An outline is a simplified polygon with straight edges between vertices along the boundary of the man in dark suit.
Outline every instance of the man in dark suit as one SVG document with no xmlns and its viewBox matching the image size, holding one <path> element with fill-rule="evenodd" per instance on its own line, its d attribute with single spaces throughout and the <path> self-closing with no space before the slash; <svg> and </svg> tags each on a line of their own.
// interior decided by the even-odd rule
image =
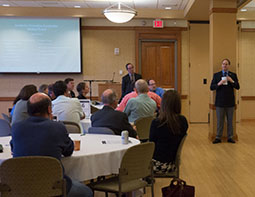
<svg viewBox="0 0 255 197">
<path fill-rule="evenodd" d="M 235 107 L 235 103 L 234 88 L 238 90 L 240 87 L 238 81 L 237 75 L 234 73 L 229 71 L 230 62 L 227 58 L 222 61 L 222 71 L 215 73 L 212 80 L 210 88 L 212 90 L 216 90 L 216 98 L 215 102 L 217 119 L 217 135 L 214 141 L 213 140 L 213 144 L 220 143 L 221 143 L 221 139 L 224 125 L 225 114 L 226 114 L 227 120 L 227 128 L 228 142 L 230 143 L 234 143 L 236 142 L 232 139 L 233 135 L 233 128 L 232 123 L 233 119 L 233 115 Z"/>
<path fill-rule="evenodd" d="M 126 68 L 128 72 L 128 74 L 123 77 L 122 80 L 122 93 L 120 101 L 121 101 L 124 96 L 129 93 L 133 91 L 135 82 L 140 79 L 142 79 L 142 76 L 141 75 L 134 72 L 134 67 L 131 63 L 127 63 L 126 66 Z"/>
<path fill-rule="evenodd" d="M 103 109 L 100 110 L 94 113 L 91 118 L 92 126 L 93 127 L 105 127 L 109 128 L 114 131 L 115 135 L 121 135 L 122 130 L 126 130 L 129 132 L 129 136 L 132 137 L 137 137 L 137 133 L 136 132 L 133 128 L 128 121 L 128 117 L 127 116 L 124 112 L 116 111 L 115 109 L 117 106 L 117 97 L 115 91 L 111 89 L 108 89 L 103 92 L 102 97 L 102 101 L 104 105 Z"/>
</svg>

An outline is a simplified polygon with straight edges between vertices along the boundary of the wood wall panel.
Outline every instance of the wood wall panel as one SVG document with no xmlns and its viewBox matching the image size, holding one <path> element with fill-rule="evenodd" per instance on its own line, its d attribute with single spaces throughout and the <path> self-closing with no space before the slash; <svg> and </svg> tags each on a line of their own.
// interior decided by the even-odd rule
<svg viewBox="0 0 255 197">
<path fill-rule="evenodd" d="M 255 47 L 255 32 L 241 32 L 240 48 L 241 52 L 240 63 L 240 76 L 239 76 L 241 92 L 241 97 L 242 95 L 249 96 L 255 96 L 255 87 L 254 89 L 255 73 L 254 65 L 255 59 L 254 51 Z"/>
</svg>

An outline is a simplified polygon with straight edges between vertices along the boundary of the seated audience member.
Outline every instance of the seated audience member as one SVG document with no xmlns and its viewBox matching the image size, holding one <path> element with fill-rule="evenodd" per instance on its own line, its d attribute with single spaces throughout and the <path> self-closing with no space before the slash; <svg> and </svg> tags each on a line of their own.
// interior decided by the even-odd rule
<svg viewBox="0 0 255 197">
<path fill-rule="evenodd" d="M 134 121 L 142 117 L 154 116 L 154 114 L 157 108 L 155 101 L 150 98 L 147 94 L 149 90 L 148 87 L 148 85 L 146 81 L 142 79 L 139 79 L 135 84 L 135 90 L 138 94 L 139 95 L 135 98 L 133 98 L 129 99 L 125 108 L 124 111 L 128 116 L 129 122 L 136 122 Z"/>
<path fill-rule="evenodd" d="M 87 99 L 86 96 L 89 92 L 90 90 L 88 85 L 84 82 L 80 82 L 77 86 L 76 88 L 78 93 L 79 93 L 78 97 L 76 98 L 81 99 Z"/>
<path fill-rule="evenodd" d="M 12 121 L 11 124 L 13 124 L 26 119 L 28 118 L 27 107 L 27 102 L 28 100 L 33 94 L 37 92 L 37 89 L 35 85 L 25 85 L 21 90 L 18 96 L 17 96 L 14 102 L 16 101 L 16 103 L 14 109 L 12 117 Z M 17 102 L 16 99 L 18 100 Z"/>
<path fill-rule="evenodd" d="M 48 85 L 47 84 L 43 84 L 39 87 L 38 92 L 44 93 L 48 95 Z"/>
<path fill-rule="evenodd" d="M 53 85 L 55 84 L 49 84 L 48 87 L 48 96 L 52 99 L 50 100 L 54 100 L 56 98 L 54 93 L 53 90 Z"/>
<path fill-rule="evenodd" d="M 181 103 L 180 96 L 177 91 L 173 90 L 169 90 L 164 93 L 162 100 L 160 113 L 158 118 L 152 121 L 150 132 L 149 141 L 155 142 L 155 149 L 153 157 L 154 168 L 154 172 L 161 173 L 165 173 L 173 171 L 175 168 L 173 162 L 175 158 L 179 144 L 186 133 L 188 128 L 188 124 L 186 118 L 180 114 L 181 112 Z"/>
<path fill-rule="evenodd" d="M 53 86 L 53 91 L 56 97 L 56 98 L 53 102 L 52 100 L 53 107 L 52 105 L 53 115 L 57 117 L 57 120 L 62 121 L 69 121 L 78 123 L 82 129 L 81 123 L 80 125 L 80 120 L 85 118 L 85 115 L 82 108 L 80 103 L 78 99 L 76 98 L 72 98 L 68 97 L 68 94 L 67 87 L 64 81 L 57 81 Z"/>
<path fill-rule="evenodd" d="M 165 91 L 163 91 L 165 90 L 161 88 L 156 86 L 156 82 L 152 79 L 150 79 L 149 81 L 148 79 L 148 83 L 149 89 L 150 91 L 156 93 L 158 95 L 162 98 Z"/>
<path fill-rule="evenodd" d="M 74 79 L 70 78 L 66 78 L 64 81 L 66 84 L 68 92 L 68 96 L 72 98 L 75 98 L 75 93 L 73 92 L 74 88 Z"/>
<path fill-rule="evenodd" d="M 120 111 L 124 111 L 125 108 L 129 99 L 137 97 L 138 95 L 136 91 L 134 91 L 130 93 L 124 96 L 124 97 L 121 101 L 121 102 L 116 109 L 116 110 Z M 150 90 L 147 94 L 149 97 L 155 101 L 157 105 L 157 108 L 159 111 L 161 102 L 161 97 L 154 93 L 155 92 L 150 92 Z"/>
<path fill-rule="evenodd" d="M 51 100 L 46 94 L 42 93 L 37 93 L 31 96 L 27 104 L 29 118 L 25 120 L 15 124 L 12 127 L 12 138 L 11 142 L 10 142 L 13 154 L 13 157 L 30 156 L 50 156 L 55 158 L 61 160 L 62 155 L 66 157 L 71 155 L 73 153 L 74 147 L 73 141 L 69 138 L 68 133 L 65 127 L 62 123 L 50 120 L 52 117 Z M 68 196 L 85 196 L 92 197 L 93 195 L 92 191 L 85 185 L 77 181 L 71 180 L 68 176 L 64 175 L 66 182 Z"/>
<path fill-rule="evenodd" d="M 122 112 L 118 111 L 115 110 L 116 107 L 118 102 L 117 99 L 116 93 L 113 89 L 108 89 L 103 92 L 102 97 L 102 101 L 104 105 L 103 109 L 100 110 L 94 113 L 91 118 L 92 123 L 92 127 L 105 127 L 109 128 L 114 131 L 115 135 L 121 135 L 122 130 L 126 130 L 129 132 L 129 136 L 132 137 L 136 137 L 137 135 L 136 131 L 133 128 L 128 121 L 128 118 L 126 114 Z"/>
</svg>

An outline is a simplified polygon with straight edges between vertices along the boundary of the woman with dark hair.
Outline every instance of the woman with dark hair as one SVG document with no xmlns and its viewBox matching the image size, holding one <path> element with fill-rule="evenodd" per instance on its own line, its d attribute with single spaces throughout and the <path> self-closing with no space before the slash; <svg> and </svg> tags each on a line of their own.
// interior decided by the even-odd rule
<svg viewBox="0 0 255 197">
<path fill-rule="evenodd" d="M 160 113 L 158 118 L 152 121 L 149 140 L 155 143 L 155 149 L 153 157 L 154 168 L 154 172 L 159 173 L 165 173 L 173 171 L 175 168 L 173 162 L 175 158 L 179 144 L 186 133 L 188 128 L 188 123 L 185 117 L 181 115 L 181 101 L 180 96 L 177 91 L 173 90 L 169 90 L 164 93 L 161 103 Z"/>
<path fill-rule="evenodd" d="M 79 93 L 78 97 L 76 98 L 81 99 L 87 99 L 86 96 L 89 92 L 90 89 L 89 88 L 88 84 L 84 83 L 85 82 L 80 82 L 77 86 L 76 88 L 78 93 Z"/>
<path fill-rule="evenodd" d="M 24 120 L 28 118 L 27 107 L 27 102 L 30 97 L 35 93 L 37 92 L 37 89 L 35 85 L 25 85 L 21 90 L 19 94 L 16 98 L 14 102 L 16 102 L 15 104 L 15 108 L 13 112 L 12 121 L 11 123 L 12 125 L 17 122 Z"/>
<path fill-rule="evenodd" d="M 49 91 L 48 90 L 48 85 L 47 84 L 43 84 L 39 86 L 38 92 L 44 93 L 48 95 Z"/>
</svg>

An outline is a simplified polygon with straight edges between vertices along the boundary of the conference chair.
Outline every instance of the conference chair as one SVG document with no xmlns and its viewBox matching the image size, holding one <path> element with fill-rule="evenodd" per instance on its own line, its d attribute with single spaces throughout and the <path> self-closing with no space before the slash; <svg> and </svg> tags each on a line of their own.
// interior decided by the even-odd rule
<svg viewBox="0 0 255 197">
<path fill-rule="evenodd" d="M 0 177 L 1 181 L 0 186 L 1 197 L 9 196 L 7 197 L 14 196 L 12 197 L 20 196 L 27 197 L 34 196 L 38 197 L 53 196 L 66 196 L 66 182 L 63 176 L 63 170 L 60 161 L 52 157 L 38 156 L 30 156 L 26 157 L 21 157 L 13 158 L 6 160 L 1 164 L 0 169 Z"/>
<path fill-rule="evenodd" d="M 10 118 L 7 114 L 3 113 L 2 114 L 2 115 L 5 121 L 6 120 L 10 125 L 11 123 L 11 116 Z"/>
<path fill-rule="evenodd" d="M 181 141 L 178 147 L 175 160 L 174 162 L 175 166 L 176 167 L 174 171 L 167 173 L 154 173 L 154 177 L 159 178 L 164 178 L 162 177 L 169 178 L 167 177 L 172 178 L 179 178 L 180 165 L 181 161 L 181 154 L 184 142 L 185 142 L 187 135 L 188 134 L 186 134 Z"/>
<path fill-rule="evenodd" d="M 11 128 L 10 123 L 9 123 L 5 120 L 4 119 L 0 119 L 0 137 L 9 136 L 11 135 Z"/>
<path fill-rule="evenodd" d="M 70 133 L 77 133 L 81 134 L 81 129 L 79 124 L 75 122 L 67 121 L 61 121 L 65 126 L 69 134 Z"/>
<path fill-rule="evenodd" d="M 141 141 L 143 142 L 148 141 L 149 137 L 151 123 L 154 118 L 155 117 L 151 116 L 149 117 L 144 117 L 137 119 L 134 123 L 135 127 L 136 125 L 136 130 L 140 140 Z"/>
<path fill-rule="evenodd" d="M 125 153 L 122 159 L 121 164 L 119 170 L 119 174 L 115 177 L 110 178 L 105 180 L 89 184 L 93 191 L 101 191 L 106 192 L 107 197 L 107 192 L 112 193 L 116 193 L 120 197 L 121 197 L 121 194 L 137 190 L 138 189 L 143 188 L 147 186 L 151 186 L 151 193 L 154 197 L 153 181 L 150 185 L 143 179 L 149 177 L 152 181 L 153 179 L 152 162 L 152 158 L 154 150 L 155 145 L 151 142 L 147 142 L 130 147 Z"/>
<path fill-rule="evenodd" d="M 102 134 L 115 135 L 115 134 L 110 128 L 104 127 L 91 127 L 88 129 L 88 133 L 91 134 Z"/>
</svg>

